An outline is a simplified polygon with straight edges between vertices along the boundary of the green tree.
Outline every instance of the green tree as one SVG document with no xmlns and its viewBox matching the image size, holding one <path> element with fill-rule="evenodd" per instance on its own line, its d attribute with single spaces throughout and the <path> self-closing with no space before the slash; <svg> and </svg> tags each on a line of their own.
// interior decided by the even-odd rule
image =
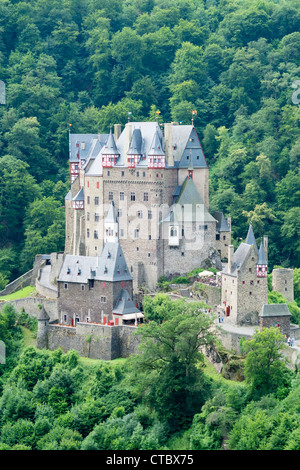
<svg viewBox="0 0 300 470">
<path fill-rule="evenodd" d="M 277 328 L 266 328 L 261 331 L 257 331 L 251 340 L 245 342 L 244 347 L 247 354 L 245 362 L 245 367 L 244 372 L 246 380 L 251 386 L 253 395 L 258 397 L 267 394 L 276 392 L 281 389 L 288 389 L 290 382 L 290 374 L 283 356 L 283 351 L 285 347 L 284 337 Z"/>
</svg>

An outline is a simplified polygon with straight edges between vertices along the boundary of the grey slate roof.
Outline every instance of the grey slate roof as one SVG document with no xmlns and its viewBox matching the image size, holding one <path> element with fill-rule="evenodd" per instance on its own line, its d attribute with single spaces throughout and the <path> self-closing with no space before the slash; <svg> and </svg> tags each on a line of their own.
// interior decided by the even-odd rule
<svg viewBox="0 0 300 470">
<path fill-rule="evenodd" d="M 75 201 L 84 201 L 84 188 L 82 187 L 72 200 Z"/>
<path fill-rule="evenodd" d="M 148 156 L 164 156 L 165 154 L 163 148 L 163 144 L 161 140 L 160 134 L 158 130 L 159 129 L 156 129 L 151 145 L 151 146 L 148 152 Z"/>
<path fill-rule="evenodd" d="M 229 274 L 233 276 L 237 276 L 237 271 L 242 267 L 247 256 L 251 248 L 251 245 L 242 242 L 237 249 L 234 254 L 234 257 L 233 268 L 231 272 L 228 271 L 228 264 L 227 264 L 222 272 L 225 274 Z"/>
<path fill-rule="evenodd" d="M 230 231 L 230 229 L 224 216 L 223 212 L 214 211 L 213 216 L 217 221 L 217 223 L 216 230 L 219 232 L 225 232 Z"/>
<path fill-rule="evenodd" d="M 267 261 L 264 250 L 263 245 L 263 243 L 261 242 L 258 255 L 258 260 L 257 264 L 262 265 L 266 265 L 268 264 Z"/>
<path fill-rule="evenodd" d="M 187 177 L 181 187 L 177 187 L 176 189 L 179 194 L 174 205 L 173 204 L 172 209 L 168 215 L 162 222 L 173 222 L 177 223 L 194 221 L 199 223 L 216 222 L 214 218 L 208 211 L 192 179 Z"/>
<path fill-rule="evenodd" d="M 258 250 L 258 249 L 255 238 L 252 225 L 252 222 L 250 222 L 250 223 L 247 235 L 245 242 L 246 243 L 250 245 L 254 245 L 255 249 Z"/>
<path fill-rule="evenodd" d="M 86 284 L 89 279 L 117 282 L 118 281 L 132 280 L 121 246 L 118 242 L 107 242 L 99 256 L 86 256 L 66 255 L 59 276 L 57 280 L 63 282 L 70 282 Z"/>
<path fill-rule="evenodd" d="M 290 316 L 291 314 L 286 303 L 282 303 L 278 304 L 267 304 L 263 305 L 262 310 L 259 316 L 263 317 L 282 316 Z"/>
<path fill-rule="evenodd" d="M 140 313 L 140 310 L 136 307 L 127 290 L 123 289 L 120 292 L 119 297 L 114 308 L 112 312 L 116 314 L 124 315 L 134 313 Z"/>
<path fill-rule="evenodd" d="M 76 162 L 80 159 L 87 160 L 90 152 L 93 145 L 95 145 L 95 140 L 99 141 L 100 148 L 106 143 L 108 135 L 106 134 L 75 134 L 69 133 L 69 156 L 70 162 Z M 85 147 L 83 150 L 81 147 L 81 143 L 85 143 Z"/>
<path fill-rule="evenodd" d="M 43 305 L 42 308 L 39 313 L 38 318 L 38 320 L 42 320 L 40 321 L 46 320 L 50 320 L 50 318 L 45 309 Z"/>
<path fill-rule="evenodd" d="M 105 155 L 119 155 L 119 152 L 116 145 L 114 137 L 111 130 L 110 131 L 110 132 L 106 143 L 102 149 L 102 154 Z"/>
<path fill-rule="evenodd" d="M 180 168 L 188 168 L 192 164 L 193 168 L 208 168 L 208 166 L 204 155 L 203 150 L 194 126 L 190 125 L 188 126 L 173 126 L 172 130 L 173 136 L 173 146 L 176 146 L 177 151 L 175 154 L 175 159 L 176 165 Z"/>
<path fill-rule="evenodd" d="M 141 129 L 134 129 L 133 131 L 131 140 L 127 154 L 130 155 L 141 155 L 142 153 L 142 138 Z"/>
</svg>

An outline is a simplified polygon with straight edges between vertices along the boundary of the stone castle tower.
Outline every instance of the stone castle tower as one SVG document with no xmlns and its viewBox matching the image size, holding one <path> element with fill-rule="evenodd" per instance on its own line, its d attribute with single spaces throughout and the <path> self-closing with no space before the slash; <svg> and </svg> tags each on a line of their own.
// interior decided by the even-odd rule
<svg viewBox="0 0 300 470">
<path fill-rule="evenodd" d="M 235 324 L 258 324 L 258 317 L 262 309 L 263 305 L 268 303 L 268 286 L 267 282 L 268 258 L 268 238 L 264 237 L 258 249 L 251 222 L 245 242 L 241 243 L 234 253 L 234 248 L 231 244 L 228 249 L 228 263 L 221 274 L 221 282 L 222 286 L 221 293 L 221 306 L 225 315 L 227 320 Z"/>
<path fill-rule="evenodd" d="M 135 287 L 145 285 L 153 289 L 162 275 L 182 274 L 201 266 L 202 261 L 208 259 L 219 260 L 217 268 L 221 268 L 220 260 L 230 243 L 231 229 L 221 212 L 216 218 L 209 213 L 209 169 L 197 134 L 193 125 L 179 125 L 175 123 L 166 123 L 163 129 L 155 122 L 128 122 L 122 132 L 119 124 L 114 126 L 114 133 L 95 135 L 70 134 L 70 172 L 71 188 L 65 200 L 66 218 L 66 235 L 65 250 L 66 254 L 86 256 L 97 256 L 101 253 L 103 245 L 109 238 L 118 236 L 131 273 L 135 281 Z"/>
<path fill-rule="evenodd" d="M 285 268 L 277 268 L 272 270 L 272 287 L 273 291 L 276 291 L 282 294 L 284 298 L 288 300 L 289 302 L 293 302 L 294 298 L 293 276 L 294 272 L 293 269 Z"/>
</svg>

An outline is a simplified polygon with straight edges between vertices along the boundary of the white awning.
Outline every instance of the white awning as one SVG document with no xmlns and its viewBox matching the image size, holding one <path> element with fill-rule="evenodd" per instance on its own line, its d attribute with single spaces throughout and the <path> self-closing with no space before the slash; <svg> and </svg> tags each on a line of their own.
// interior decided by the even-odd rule
<svg viewBox="0 0 300 470">
<path fill-rule="evenodd" d="M 214 276 L 214 273 L 209 271 L 202 271 L 201 273 L 200 271 L 198 275 L 201 276 L 205 276 L 203 277 L 210 276 Z"/>
<path fill-rule="evenodd" d="M 122 315 L 122 319 L 125 320 L 131 320 L 137 318 L 144 318 L 144 314 L 143 314 L 139 312 L 140 313 L 136 313 L 126 314 Z"/>
</svg>

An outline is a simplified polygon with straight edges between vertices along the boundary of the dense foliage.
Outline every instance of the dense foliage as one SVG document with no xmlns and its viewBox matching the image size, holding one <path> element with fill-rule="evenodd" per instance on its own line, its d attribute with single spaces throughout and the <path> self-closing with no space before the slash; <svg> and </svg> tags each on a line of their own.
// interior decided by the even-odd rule
<svg viewBox="0 0 300 470">
<path fill-rule="evenodd" d="M 0 288 L 21 273 L 31 268 L 35 253 L 62 250 L 64 246 L 64 197 L 69 188 L 68 165 L 68 133 L 108 132 L 109 126 L 117 122 L 125 125 L 130 111 L 132 120 L 154 120 L 160 110 L 160 121 L 179 121 L 185 124 L 191 122 L 191 110 L 196 110 L 195 124 L 211 169 L 211 207 L 232 216 L 234 242 L 245 235 L 250 217 L 257 236 L 270 235 L 270 265 L 299 266 L 299 182 L 299 112 L 297 82 L 300 78 L 300 0 L 94 0 L 34 0 L 30 1 L 0 0 L 0 79 L 6 83 L 6 105 L 0 105 Z"/>
<path fill-rule="evenodd" d="M 108 362 L 98 361 L 91 363 L 81 360 L 74 350 L 65 354 L 59 349 L 55 351 L 39 350 L 32 346 L 24 347 L 20 326 L 33 327 L 25 314 L 17 314 L 12 306 L 6 305 L 0 313 L 0 339 L 7 344 L 7 364 L 0 364 L 0 450 L 161 450 L 165 449 L 190 450 L 218 450 L 227 447 L 234 450 L 256 450 L 260 449 L 299 450 L 299 426 L 300 418 L 299 397 L 300 389 L 299 374 L 287 367 L 281 353 L 284 348 L 284 337 L 274 328 L 257 332 L 251 341 L 244 341 L 243 347 L 249 353 L 239 359 L 240 367 L 244 369 L 245 381 L 228 380 L 208 371 L 203 353 L 199 351 L 199 346 L 218 349 L 218 342 L 210 327 L 211 320 L 200 304 L 174 301 L 170 312 L 170 301 L 167 295 L 161 293 L 157 299 L 148 299 L 145 311 L 149 323 L 137 329 L 142 341 L 139 354 L 128 359 Z M 158 319 L 153 319 L 153 312 L 158 304 L 160 308 Z"/>
</svg>

